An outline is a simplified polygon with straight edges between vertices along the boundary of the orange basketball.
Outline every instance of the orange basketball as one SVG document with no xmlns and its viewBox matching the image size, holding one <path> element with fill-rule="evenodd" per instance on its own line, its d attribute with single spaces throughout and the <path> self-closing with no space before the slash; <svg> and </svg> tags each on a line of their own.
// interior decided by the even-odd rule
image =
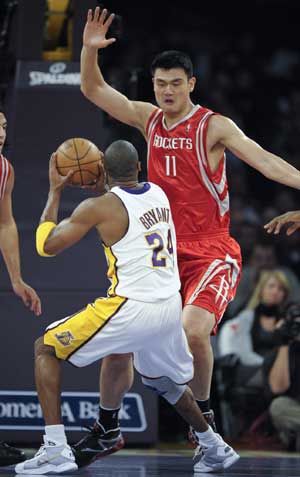
<svg viewBox="0 0 300 477">
<path fill-rule="evenodd" d="M 102 160 L 103 155 L 94 143 L 84 138 L 71 138 L 62 143 L 56 151 L 56 166 L 59 173 L 64 176 L 67 175 L 70 170 L 74 171 L 71 181 L 72 185 L 80 186 L 92 184 L 96 178 L 97 180 L 101 174 L 101 170 L 99 166 L 99 160 Z"/>
</svg>

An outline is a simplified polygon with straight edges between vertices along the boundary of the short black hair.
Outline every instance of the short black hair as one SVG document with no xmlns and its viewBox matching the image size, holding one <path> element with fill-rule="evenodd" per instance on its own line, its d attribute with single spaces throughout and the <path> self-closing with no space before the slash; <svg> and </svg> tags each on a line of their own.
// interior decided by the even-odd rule
<svg viewBox="0 0 300 477">
<path fill-rule="evenodd" d="M 116 180 L 129 179 L 137 176 L 137 165 L 139 161 L 138 153 L 135 147 L 129 142 L 125 140 L 117 140 L 110 145 L 105 151 L 104 156 L 104 162 L 105 168 L 110 177 Z"/>
<path fill-rule="evenodd" d="M 193 76 L 193 65 L 190 57 L 185 53 L 180 51 L 174 50 L 169 50 L 161 53 L 156 56 L 153 61 L 151 67 L 151 72 L 153 77 L 157 68 L 167 69 L 168 70 L 174 68 L 182 68 L 186 74 L 189 79 Z"/>
</svg>

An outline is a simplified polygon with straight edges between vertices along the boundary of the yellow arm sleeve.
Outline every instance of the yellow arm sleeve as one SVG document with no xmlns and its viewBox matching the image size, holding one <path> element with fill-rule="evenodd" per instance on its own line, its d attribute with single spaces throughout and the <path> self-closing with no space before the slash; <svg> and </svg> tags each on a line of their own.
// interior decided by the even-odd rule
<svg viewBox="0 0 300 477">
<path fill-rule="evenodd" d="M 57 225 L 53 222 L 47 221 L 42 223 L 38 226 L 38 227 L 36 231 L 36 248 L 39 255 L 45 257 L 50 257 L 55 256 L 55 254 L 51 255 L 44 252 L 44 245 L 47 238 L 52 230 Z"/>
</svg>

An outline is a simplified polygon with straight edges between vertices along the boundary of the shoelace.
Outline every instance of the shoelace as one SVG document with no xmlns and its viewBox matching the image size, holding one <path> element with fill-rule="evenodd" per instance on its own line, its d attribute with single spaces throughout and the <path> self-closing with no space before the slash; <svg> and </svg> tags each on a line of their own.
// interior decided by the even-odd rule
<svg viewBox="0 0 300 477">
<path fill-rule="evenodd" d="M 82 430 L 86 430 L 90 432 L 95 435 L 99 435 L 97 434 L 103 435 L 104 438 L 106 433 L 107 435 L 108 433 L 113 431 L 115 429 L 109 429 L 109 430 L 105 432 L 104 428 L 101 429 L 101 427 L 94 425 L 95 426 L 84 425 L 86 426 L 82 426 Z"/>
<path fill-rule="evenodd" d="M 97 432 L 94 427 L 95 426 L 84 425 L 86 426 L 82 426 L 82 430 L 86 430 L 92 433 L 96 434 Z"/>
<path fill-rule="evenodd" d="M 45 446 L 46 448 L 45 444 L 42 444 L 39 449 L 36 453 L 35 456 L 39 456 L 40 455 L 45 451 Z"/>
<path fill-rule="evenodd" d="M 195 450 L 193 458 L 194 461 L 200 454 L 200 456 L 204 455 L 204 450 L 207 449 L 207 448 L 202 445 L 199 445 Z"/>
</svg>

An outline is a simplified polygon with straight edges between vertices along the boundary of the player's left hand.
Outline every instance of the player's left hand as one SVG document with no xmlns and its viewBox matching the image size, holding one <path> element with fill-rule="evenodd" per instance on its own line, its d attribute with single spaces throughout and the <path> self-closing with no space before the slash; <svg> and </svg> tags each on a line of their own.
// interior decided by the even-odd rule
<svg viewBox="0 0 300 477">
<path fill-rule="evenodd" d="M 101 195 L 107 192 L 107 179 L 106 174 L 103 163 L 103 158 L 101 158 L 98 163 L 99 169 L 99 175 L 97 179 L 93 180 L 90 184 L 82 186 L 80 188 L 90 190 L 96 192 Z"/>
<path fill-rule="evenodd" d="M 300 211 L 292 211 L 281 215 L 274 218 L 268 223 L 264 225 L 264 229 L 269 233 L 279 234 L 280 231 L 283 225 L 290 223 L 291 225 L 287 229 L 285 234 L 290 235 L 300 228 Z"/>
<path fill-rule="evenodd" d="M 57 169 L 56 164 L 56 159 L 57 153 L 53 153 L 50 158 L 49 165 L 49 176 L 50 190 L 54 191 L 58 191 L 63 189 L 66 185 L 70 185 L 71 183 L 71 179 L 74 173 L 74 171 L 69 171 L 67 175 L 65 176 L 60 175 Z"/>
<path fill-rule="evenodd" d="M 15 282 L 12 284 L 14 292 L 22 299 L 24 304 L 26 307 L 30 307 L 30 310 L 34 312 L 37 317 L 41 314 L 41 303 L 40 299 L 34 289 L 32 288 L 28 285 L 21 279 L 19 281 Z"/>
</svg>

